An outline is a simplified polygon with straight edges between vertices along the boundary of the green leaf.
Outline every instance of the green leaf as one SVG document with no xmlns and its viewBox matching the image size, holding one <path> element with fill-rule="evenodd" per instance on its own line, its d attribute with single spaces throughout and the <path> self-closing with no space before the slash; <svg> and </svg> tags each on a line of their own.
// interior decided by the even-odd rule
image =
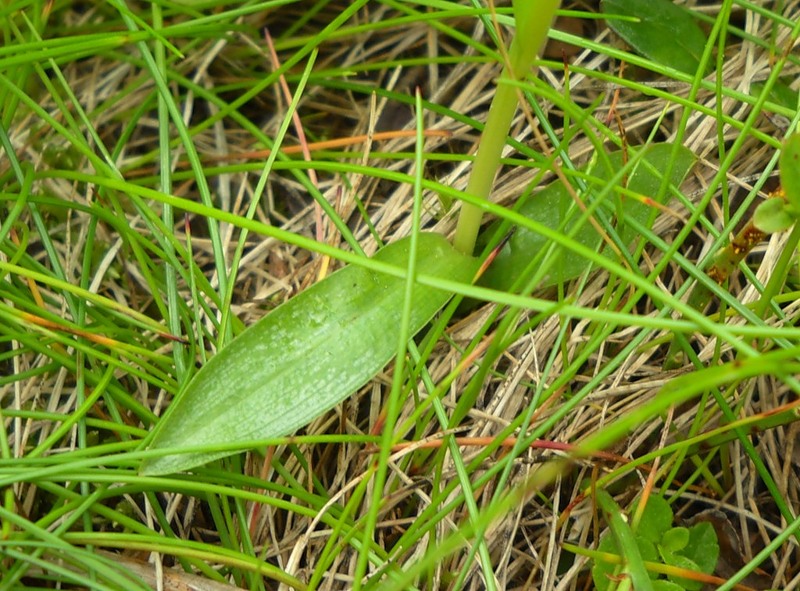
<svg viewBox="0 0 800 591">
<path fill-rule="evenodd" d="M 700 572 L 698 565 L 688 557 L 670 552 L 663 547 L 659 547 L 659 551 L 664 564 L 689 571 Z M 680 586 L 687 591 L 698 591 L 702 588 L 703 583 L 699 581 L 669 574 L 668 577 L 670 581 Z"/>
<path fill-rule="evenodd" d="M 756 228 L 767 234 L 782 231 L 791 227 L 794 223 L 796 219 L 796 215 L 791 209 L 788 203 L 782 199 L 777 197 L 767 199 L 759 204 L 754 213 L 753 218 L 753 223 Z"/>
<path fill-rule="evenodd" d="M 581 225 L 573 236 L 574 241 L 596 250 L 601 250 L 602 238 L 588 221 L 580 219 L 582 214 L 567 189 L 557 180 L 527 199 L 518 210 L 521 214 L 552 229 L 560 229 L 566 234 L 575 229 L 580 220 Z M 676 149 L 672 144 L 662 143 L 649 146 L 641 161 L 628 179 L 628 190 L 653 199 L 658 194 L 662 183 L 662 171 L 667 170 L 675 149 L 669 182 L 677 186 L 682 182 L 694 162 L 694 157 L 689 150 L 681 146 Z M 480 284 L 506 292 L 530 264 L 534 256 L 551 243 L 544 236 L 526 228 L 518 228 L 480 280 Z M 618 216 L 617 231 L 627 245 L 639 235 L 626 221 L 648 225 L 657 213 L 653 207 L 629 197 L 620 197 L 615 195 L 599 205 L 607 216 L 622 214 L 622 220 Z M 577 277 L 591 266 L 590 261 L 568 249 L 556 246 L 550 256 L 556 257 L 540 287 L 551 286 Z M 621 150 L 608 155 L 610 166 L 596 166 L 592 173 L 594 181 L 584 199 L 588 204 L 596 200 L 595 196 L 623 167 L 624 158 Z M 479 243 L 485 245 L 499 229 L 501 222 L 495 222 L 484 232 Z M 607 249 L 603 251 L 604 257 L 617 258 L 616 254 Z"/>
<path fill-rule="evenodd" d="M 614 577 L 622 570 L 622 565 L 595 559 L 592 569 L 592 575 L 595 585 L 596 591 L 606 591 Z M 642 560 L 646 562 L 654 562 L 658 561 L 659 557 L 655 544 L 639 536 L 635 536 L 635 542 Z M 620 551 L 614 539 L 612 532 L 609 531 L 601 537 L 597 551 L 620 556 Z M 655 580 L 659 574 L 648 571 L 648 575 L 651 580 Z"/>
<path fill-rule="evenodd" d="M 781 153 L 779 161 L 781 185 L 787 201 L 790 205 L 796 218 L 800 213 L 800 133 L 796 133 L 785 141 Z"/>
<path fill-rule="evenodd" d="M 602 0 L 601 5 L 602 11 L 607 14 L 609 26 L 638 53 L 662 65 L 671 67 L 693 76 L 699 66 L 706 42 L 706 36 L 689 11 L 675 4 L 670 0 Z M 634 17 L 635 21 L 612 18 L 615 16 Z"/>
<path fill-rule="evenodd" d="M 635 537 L 622 511 L 613 499 L 606 491 L 597 489 L 595 495 L 598 505 L 602 510 L 609 525 L 619 555 L 623 556 L 625 563 L 625 570 L 630 576 L 633 588 L 639 591 L 652 591 L 651 578 L 645 567 L 641 553 Z"/>
<path fill-rule="evenodd" d="M 653 591 L 685 591 L 683 587 L 672 582 L 667 580 L 658 580 L 653 582 Z"/>
<path fill-rule="evenodd" d="M 771 89 L 769 96 L 769 100 L 780 106 L 793 110 L 797 107 L 797 91 L 793 90 L 790 85 L 794 80 L 790 77 L 784 77 L 775 82 Z M 753 82 L 749 88 L 751 96 L 756 97 L 761 94 L 765 85 L 763 82 Z"/>
<path fill-rule="evenodd" d="M 660 496 L 649 496 L 643 514 L 640 520 L 636 531 L 637 535 L 642 537 L 656 544 L 661 543 L 663 536 L 671 529 L 673 518 L 673 512 L 668 502 Z"/>
<path fill-rule="evenodd" d="M 197 448 L 196 452 L 166 455 L 145 461 L 140 472 L 150 475 L 169 473 L 188 469 L 232 453 L 206 450 L 209 446 L 287 436 L 338 404 L 381 370 L 397 351 L 406 280 L 353 265 L 338 271 L 277 308 L 228 344 L 200 370 L 158 424 L 150 449 Z M 470 283 L 478 266 L 478 260 L 457 253 L 445 238 L 437 234 L 419 234 L 417 274 Z M 413 289 L 410 333 L 418 333 L 453 294 L 417 283 Z M 379 251 L 373 259 L 401 268 L 408 266 L 410 239 L 404 239 Z"/>
<path fill-rule="evenodd" d="M 649 540 L 637 534 L 635 538 L 636 543 L 643 561 L 648 562 L 657 562 L 659 558 L 658 550 L 655 544 Z M 648 571 L 648 574 L 651 580 L 657 579 L 659 573 Z"/>
<path fill-rule="evenodd" d="M 591 572 L 596 591 L 606 591 L 610 585 L 611 578 L 614 574 L 617 565 L 601 560 L 594 560 Z M 597 550 L 601 552 L 617 554 L 618 550 L 609 532 L 602 536 L 598 545 Z"/>
<path fill-rule="evenodd" d="M 665 532 L 660 542 L 660 546 L 671 552 L 679 552 L 685 548 L 689 540 L 689 530 L 684 527 L 675 527 Z"/>
<path fill-rule="evenodd" d="M 680 553 L 692 559 L 697 565 L 700 571 L 707 574 L 712 574 L 716 567 L 719 556 L 719 544 L 716 533 L 710 522 L 700 522 L 689 528 L 689 539 L 687 545 Z"/>
</svg>

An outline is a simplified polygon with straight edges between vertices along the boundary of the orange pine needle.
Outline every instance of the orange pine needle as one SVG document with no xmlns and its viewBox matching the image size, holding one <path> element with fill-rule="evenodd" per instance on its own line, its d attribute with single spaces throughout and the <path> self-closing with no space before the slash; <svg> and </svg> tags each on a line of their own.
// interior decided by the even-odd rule
<svg viewBox="0 0 800 591">
<path fill-rule="evenodd" d="M 104 336 L 54 322 L 33 314 L 22 312 L 21 317 L 32 324 L 52 330 L 71 334 L 82 337 L 92 342 L 112 348 L 114 348 L 120 345 L 119 341 Z"/>
<path fill-rule="evenodd" d="M 379 141 L 415 136 L 417 131 L 411 130 L 392 130 L 394 131 L 377 132 L 371 135 L 367 134 L 362 134 L 349 137 L 308 143 L 307 147 L 310 152 L 350 146 L 367 142 L 368 140 Z M 208 156 L 206 160 L 213 161 L 248 160 L 266 158 L 272 153 L 271 148 L 251 151 L 221 155 Z M 424 130 L 424 137 L 441 137 L 448 138 L 452 136 L 451 132 L 444 130 Z M 281 152 L 285 154 L 295 154 L 302 153 L 304 146 L 299 145 L 295 146 L 286 146 L 281 148 Z"/>
<path fill-rule="evenodd" d="M 399 138 L 416 137 L 416 130 L 391 130 L 393 131 L 376 132 L 372 134 L 361 134 L 350 137 L 339 138 L 317 142 L 308 143 L 306 147 L 309 152 L 313 152 L 350 146 L 364 143 L 370 140 L 375 141 L 385 141 Z M 267 158 L 272 152 L 271 148 L 218 155 L 207 155 L 203 157 L 203 162 L 226 162 L 238 160 L 255 160 Z M 423 135 L 428 138 L 436 137 L 447 138 L 452 137 L 452 132 L 445 130 L 431 130 L 423 130 Z M 133 177 L 145 176 L 155 172 L 156 168 L 151 166 L 126 172 L 126 176 Z M 280 148 L 280 152 L 287 155 L 303 153 L 304 148 L 301 144 L 293 146 L 284 146 Z M 188 163 L 182 162 L 177 166 L 185 168 Z"/>
</svg>

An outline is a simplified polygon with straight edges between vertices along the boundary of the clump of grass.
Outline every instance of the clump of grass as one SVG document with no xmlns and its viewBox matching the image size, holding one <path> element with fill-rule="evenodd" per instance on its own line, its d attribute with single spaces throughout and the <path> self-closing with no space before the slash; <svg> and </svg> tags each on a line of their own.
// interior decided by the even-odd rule
<svg viewBox="0 0 800 591">
<path fill-rule="evenodd" d="M 667 496 L 679 516 L 713 509 L 721 530 L 738 529 L 744 560 L 720 565 L 719 575 L 757 588 L 792 585 L 796 523 L 789 508 L 797 497 L 792 426 L 747 435 L 792 412 L 797 385 L 796 274 L 777 234 L 721 286 L 707 278 L 708 263 L 749 215 L 771 179 L 782 137 L 797 122 L 797 105 L 782 102 L 780 90 L 792 86 L 798 4 L 786 1 L 780 13 L 748 5 L 746 18 L 732 19 L 727 6 L 695 10 L 710 36 L 702 70 L 721 74 L 691 77 L 625 51 L 592 15 L 576 13 L 581 35 L 553 31 L 550 36 L 575 48 L 566 66 L 560 54 L 539 61 L 540 76 L 516 82 L 530 108 L 516 119 L 488 214 L 520 223 L 511 210 L 521 194 L 534 193 L 557 159 L 569 178 L 607 144 L 635 147 L 657 139 L 683 144 L 699 157 L 695 172 L 651 228 L 642 226 L 631 268 L 610 265 L 531 297 L 474 288 L 469 295 L 494 302 L 452 322 L 437 323 L 408 366 L 397 436 L 408 443 L 388 462 L 383 505 L 374 510 L 367 469 L 388 390 L 381 378 L 301 433 L 188 475 L 141 477 L 142 440 L 195 367 L 255 319 L 354 255 L 409 234 L 413 198 L 413 137 L 317 151 L 308 159 L 277 154 L 266 171 L 264 161 L 218 159 L 233 153 L 271 147 L 287 111 L 279 76 L 293 89 L 306 82 L 297 106 L 309 143 L 413 125 L 414 88 L 422 88 L 425 128 L 450 132 L 427 142 L 422 226 L 451 234 L 456 224 L 447 203 L 464 197 L 471 153 L 501 70 L 495 23 L 507 38 L 508 12 L 481 5 L 450 7 L 360 1 L 351 3 L 152 5 L 138 14 L 115 2 L 86 6 L 18 2 L 2 18 L 0 143 L 3 149 L 0 230 L 0 381 L 1 587 L 62 584 L 91 588 L 154 588 L 158 560 L 180 582 L 191 572 L 211 582 L 265 590 L 278 582 L 293 588 L 551 588 L 576 584 L 588 575 L 588 564 L 561 549 L 560 540 L 588 547 L 596 540 L 583 494 L 607 485 L 623 500 L 646 487 Z M 568 444 L 588 451 L 614 451 L 604 460 L 540 464 Z M 787 283 L 762 314 L 752 313 L 768 275 L 785 274 Z M 681 302 L 697 282 L 712 290 L 713 308 L 696 312 Z M 680 340 L 688 362 L 673 373 L 661 371 L 669 340 Z M 432 453 L 419 442 L 439 440 L 447 427 L 460 437 L 443 453 Z M 281 66 L 272 70 L 262 32 L 268 24 Z M 378 524 L 364 532 L 373 510 Z M 359 557 L 368 572 L 356 578 Z"/>
</svg>

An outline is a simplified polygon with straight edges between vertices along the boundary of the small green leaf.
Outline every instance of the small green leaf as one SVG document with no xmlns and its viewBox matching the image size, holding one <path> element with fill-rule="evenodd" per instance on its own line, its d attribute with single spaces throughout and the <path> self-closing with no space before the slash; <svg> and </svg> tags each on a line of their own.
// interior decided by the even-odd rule
<svg viewBox="0 0 800 591">
<path fill-rule="evenodd" d="M 685 591 L 683 587 L 672 582 L 667 580 L 658 580 L 653 582 L 653 591 Z"/>
<path fill-rule="evenodd" d="M 597 591 L 606 591 L 615 575 L 622 569 L 622 565 L 595 559 L 592 569 L 592 575 Z M 654 562 L 658 561 L 659 557 L 658 551 L 652 542 L 637 535 L 635 538 L 636 545 L 642 560 L 646 562 Z M 612 532 L 607 532 L 601 538 L 597 548 L 598 551 L 620 556 L 620 551 L 614 539 Z M 648 575 L 651 580 L 655 580 L 658 577 L 658 573 L 648 571 Z"/>
<path fill-rule="evenodd" d="M 712 574 L 716 567 L 719 556 L 719 544 L 717 535 L 711 523 L 707 522 L 700 522 L 689 528 L 689 539 L 687 545 L 681 552 L 684 556 L 690 557 L 697 565 L 700 571 L 707 574 Z"/>
<path fill-rule="evenodd" d="M 796 218 L 800 213 L 800 133 L 796 133 L 785 141 L 781 153 L 779 161 L 781 185 L 787 201 L 790 205 Z"/>
<path fill-rule="evenodd" d="M 647 539 L 656 544 L 660 543 L 665 533 L 671 528 L 673 519 L 673 512 L 668 502 L 660 496 L 650 496 L 647 501 L 643 514 L 640 520 L 636 531 L 638 535 Z"/>
<path fill-rule="evenodd" d="M 195 376 L 158 424 L 150 449 L 197 448 L 196 452 L 161 456 L 144 462 L 140 472 L 151 475 L 182 471 L 234 452 L 204 451 L 209 446 L 287 436 L 335 406 L 374 376 L 396 353 L 407 280 L 349 265 L 280 306 L 240 335 L 213 357 Z M 471 281 L 478 266 L 477 260 L 457 253 L 445 238 L 437 234 L 420 234 L 418 238 L 417 273 L 467 283 Z M 410 332 L 415 333 L 422 329 L 453 294 L 418 284 L 414 286 Z M 410 241 L 406 238 L 379 251 L 373 259 L 402 268 L 408 265 Z"/>
<path fill-rule="evenodd" d="M 689 540 L 689 530 L 684 527 L 675 527 L 665 532 L 660 542 L 660 546 L 671 552 L 679 552 L 685 548 Z"/>
<path fill-rule="evenodd" d="M 754 213 L 753 218 L 753 223 L 756 228 L 767 234 L 782 231 L 788 229 L 794 224 L 796 217 L 787 202 L 780 198 L 774 197 L 766 200 L 759 204 Z"/>
<path fill-rule="evenodd" d="M 675 567 L 694 572 L 701 572 L 697 564 L 692 560 L 683 555 L 670 552 L 663 547 L 659 547 L 659 551 L 664 564 Z M 703 583 L 699 581 L 669 574 L 668 577 L 670 581 L 680 586 L 687 591 L 698 591 L 702 588 Z"/>
<path fill-rule="evenodd" d="M 603 0 L 601 3 L 602 11 L 609 15 L 608 24 L 618 35 L 642 55 L 662 65 L 671 67 L 692 76 L 698 69 L 707 39 L 690 12 L 668 0 Z M 611 18 L 615 15 L 633 17 L 635 21 Z"/>
<path fill-rule="evenodd" d="M 592 569 L 592 575 L 595 585 L 596 591 L 607 591 L 613 578 L 622 570 L 622 565 L 616 563 L 599 560 L 595 560 Z M 642 560 L 647 561 L 655 562 L 659 559 L 659 555 L 655 545 L 650 541 L 635 535 L 635 542 Z M 597 550 L 600 552 L 621 556 L 621 552 L 615 541 L 613 533 L 609 531 L 602 536 L 598 545 Z M 648 575 L 651 580 L 655 580 L 658 576 L 658 573 L 648 571 Z"/>
<path fill-rule="evenodd" d="M 602 238 L 589 222 L 581 219 L 582 213 L 567 190 L 559 180 L 530 196 L 519 208 L 519 213 L 552 229 L 561 229 L 565 234 L 574 230 L 578 221 L 582 223 L 573 236 L 576 242 L 596 250 L 601 250 Z M 635 170 L 628 178 L 628 190 L 653 199 L 658 193 L 663 179 L 659 171 L 667 170 L 674 155 L 669 182 L 679 186 L 694 162 L 694 157 L 688 149 L 664 143 L 650 146 Z M 506 292 L 529 266 L 534 256 L 543 249 L 551 246 L 549 240 L 540 234 L 525 228 L 518 228 L 484 275 L 480 279 L 480 284 Z M 614 195 L 599 206 L 606 216 L 618 216 L 617 230 L 625 243 L 631 243 L 638 235 L 628 222 L 635 221 L 646 226 L 657 214 L 655 208 L 631 198 Z M 591 266 L 590 261 L 568 249 L 556 246 L 551 255 L 555 259 L 540 287 L 551 286 L 577 277 Z M 595 179 L 584 198 L 587 204 L 595 200 L 599 190 L 623 168 L 624 157 L 621 151 L 608 154 L 609 167 L 598 164 L 592 172 Z M 484 246 L 499 229 L 500 221 L 489 226 L 478 243 Z M 603 255 L 616 260 L 616 254 L 605 248 Z"/>
<path fill-rule="evenodd" d="M 651 579 L 643 560 L 636 538 L 627 521 L 622 511 L 613 499 L 606 491 L 598 489 L 595 493 L 595 497 L 606 518 L 619 554 L 625 559 L 625 570 L 630 576 L 633 588 L 639 591 L 652 591 Z"/>
<path fill-rule="evenodd" d="M 635 538 L 636 543 L 643 561 L 648 562 L 657 562 L 659 558 L 658 550 L 655 544 L 649 540 L 637 534 Z M 648 571 L 648 574 L 651 580 L 656 580 L 659 575 L 655 572 Z"/>
<path fill-rule="evenodd" d="M 595 560 L 591 572 L 596 591 L 607 591 L 611 583 L 612 578 L 619 566 L 615 564 L 601 560 Z M 601 538 L 597 548 L 598 551 L 618 555 L 619 551 L 610 532 L 606 532 Z"/>
</svg>

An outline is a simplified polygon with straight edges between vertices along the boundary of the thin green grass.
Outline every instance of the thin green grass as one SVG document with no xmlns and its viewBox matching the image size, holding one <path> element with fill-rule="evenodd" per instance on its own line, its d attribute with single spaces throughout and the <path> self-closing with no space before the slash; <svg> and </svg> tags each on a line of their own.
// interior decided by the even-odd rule
<svg viewBox="0 0 800 591">
<path fill-rule="evenodd" d="M 790 448 L 785 422 L 769 423 L 767 413 L 800 393 L 796 284 L 782 285 L 796 265 L 794 234 L 782 256 L 767 248 L 769 275 L 746 267 L 725 287 L 705 275 L 710 260 L 756 204 L 774 168 L 784 130 L 771 123 L 781 116 L 795 126 L 799 111 L 779 103 L 769 89 L 799 67 L 797 54 L 783 49 L 797 34 L 797 2 L 784 2 L 782 15 L 743 1 L 722 3 L 718 16 L 704 16 L 709 40 L 703 62 L 722 72 L 740 44 L 775 60 L 759 72 L 763 86 L 753 95 L 727 77 L 690 77 L 626 51 L 591 26 L 583 37 L 553 30 L 550 36 L 586 51 L 569 66 L 570 91 L 550 84 L 563 79 L 563 61 L 545 58 L 538 65 L 550 79 L 508 82 L 528 96 L 535 119 L 517 118 L 492 204 L 466 195 L 465 176 L 499 70 L 496 40 L 489 6 L 441 2 L 307 2 L 153 4 L 141 14 L 112 1 L 79 13 L 59 2 L 48 15 L 37 2 L 21 0 L 0 10 L 0 142 L 5 156 L 0 164 L 0 488 L 0 589 L 61 584 L 93 589 L 152 588 L 131 572 L 136 559 L 163 559 L 165 568 L 251 589 L 357 587 L 365 589 L 547 588 L 575 585 L 587 568 L 557 541 L 593 548 L 585 503 L 562 525 L 556 519 L 591 485 L 613 489 L 624 507 L 657 462 L 656 489 L 689 514 L 714 507 L 755 528 L 749 496 L 758 495 L 764 537 L 734 580 L 752 581 L 757 567 L 775 575 L 779 561 L 794 563 L 796 465 L 773 450 Z M 148 433 L 195 368 L 257 317 L 317 279 L 325 259 L 396 273 L 362 254 L 425 227 L 451 233 L 456 224 L 446 202 L 475 204 L 484 214 L 544 233 L 554 244 L 584 253 L 594 266 L 579 279 L 543 293 L 534 289 L 552 263 L 547 252 L 531 254 L 530 274 L 521 273 L 517 294 L 420 278 L 463 296 L 495 303 L 464 317 L 454 301 L 415 344 L 400 337 L 398 362 L 337 411 L 321 418 L 296 437 L 226 447 L 253 450 L 173 478 L 137 475 Z M 585 250 L 573 238 L 517 215 L 515 197 L 534 193 L 558 161 L 579 194 L 593 182 L 581 165 L 620 141 L 617 127 L 605 121 L 610 94 L 620 89 L 619 113 L 630 142 L 629 173 L 643 144 L 668 138 L 703 155 L 693 176 L 669 204 L 681 219 L 662 216 L 653 228 L 637 228 L 642 241 L 622 263 Z M 275 152 L 268 162 L 209 162 L 205 156 L 288 144 L 290 112 L 299 112 L 310 138 L 325 139 L 367 131 L 372 93 L 406 123 L 449 129 L 453 143 L 398 141 L 373 145 L 367 159 L 360 147 L 316 152 L 311 162 Z M 630 460 L 593 473 L 596 463 L 572 462 L 530 449 L 535 440 L 579 443 L 583 454 L 613 448 Z M 670 339 L 682 340 L 688 364 L 673 375 L 659 365 Z M 699 312 L 684 302 L 695 283 L 710 289 L 719 307 Z M 763 18 L 761 35 L 726 22 L 727 9 Z M 271 70 L 260 31 L 269 24 L 282 65 Z M 760 175 L 743 198 L 729 189 L 728 178 Z M 291 106 L 277 96 L 280 73 L 295 94 Z M 323 209 L 322 243 L 314 237 L 313 207 Z M 463 446 L 452 436 L 487 437 L 481 446 Z M 530 133 L 534 123 L 551 144 L 547 153 Z M 443 440 L 441 450 L 413 449 L 421 440 Z M 371 433 L 384 409 L 388 418 L 383 432 Z M 749 106 L 744 113 L 722 107 L 726 100 Z M 605 69 L 589 63 L 589 52 L 605 57 Z M 640 70 L 619 76 L 620 59 Z M 786 586 L 797 573 L 786 573 L 771 586 Z M 511 23 L 505 8 L 495 17 L 502 27 Z M 697 121 L 714 121 L 703 136 Z M 614 236 L 614 225 L 592 214 Z M 400 440 L 413 447 L 393 452 Z M 475 79 L 472 97 L 462 92 Z"/>
</svg>

